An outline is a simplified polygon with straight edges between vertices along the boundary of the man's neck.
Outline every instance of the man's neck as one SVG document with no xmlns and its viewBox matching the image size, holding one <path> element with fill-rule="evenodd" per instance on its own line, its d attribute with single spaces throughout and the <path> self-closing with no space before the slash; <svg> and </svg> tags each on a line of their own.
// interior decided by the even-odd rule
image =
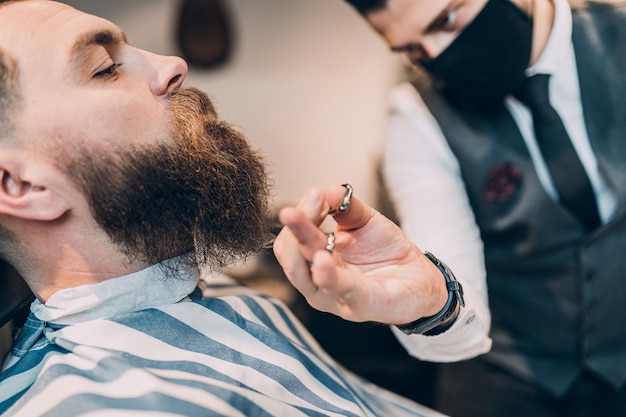
<svg viewBox="0 0 626 417">
<path fill-rule="evenodd" d="M 154 308 L 177 303 L 185 299 L 196 287 L 200 278 L 200 273 L 197 267 L 190 265 L 184 257 L 177 257 L 129 274 L 111 279 L 106 279 L 91 285 L 82 285 L 60 290 L 51 296 L 45 304 L 35 301 L 30 309 L 39 320 L 59 325 L 77 324 L 92 320 L 119 315 L 149 308 Z"/>
<path fill-rule="evenodd" d="M 39 300 L 45 302 L 56 292 L 63 289 L 102 282 L 106 280 L 130 274 L 143 269 L 148 266 L 145 262 L 133 261 L 119 251 L 119 247 L 111 242 L 107 235 L 96 228 L 83 228 L 79 231 L 75 230 L 68 231 L 63 225 L 57 228 L 49 227 L 44 234 L 36 231 L 32 234 L 37 237 L 30 240 L 27 250 L 22 257 L 11 262 Z"/>
</svg>

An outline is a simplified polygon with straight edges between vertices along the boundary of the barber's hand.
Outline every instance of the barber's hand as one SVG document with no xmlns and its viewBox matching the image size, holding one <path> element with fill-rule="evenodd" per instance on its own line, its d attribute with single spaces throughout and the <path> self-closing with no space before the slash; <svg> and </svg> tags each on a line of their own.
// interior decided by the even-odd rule
<svg viewBox="0 0 626 417">
<path fill-rule="evenodd" d="M 327 235 L 318 228 L 332 208 L 337 208 L 341 203 L 347 189 L 339 185 L 324 192 L 315 188 L 307 191 L 297 206 L 283 208 L 279 213 L 279 219 L 285 226 L 274 243 L 274 252 L 290 281 L 304 296 L 312 307 L 322 311 L 329 312 L 351 321 L 372 321 L 390 324 L 405 324 L 422 317 L 432 316 L 441 310 L 445 304 L 448 296 L 443 276 L 433 263 L 416 247 L 394 223 L 369 206 L 353 197 L 348 211 L 333 213 L 337 227 L 335 234 L 335 249 L 333 254 L 326 250 Z"/>
</svg>

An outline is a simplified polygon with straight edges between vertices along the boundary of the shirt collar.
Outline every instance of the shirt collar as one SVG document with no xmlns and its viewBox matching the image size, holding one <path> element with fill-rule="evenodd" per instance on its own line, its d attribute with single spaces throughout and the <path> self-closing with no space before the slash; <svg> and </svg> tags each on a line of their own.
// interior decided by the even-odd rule
<svg viewBox="0 0 626 417">
<path fill-rule="evenodd" d="M 552 0 L 555 7 L 555 16 L 552 29 L 547 43 L 544 50 L 535 64 L 527 69 L 526 75 L 531 76 L 539 73 L 546 74 L 553 74 L 558 71 L 559 66 L 563 61 L 564 56 L 568 51 L 562 47 L 571 43 L 572 31 L 572 15 L 571 8 L 567 0 Z"/>
<path fill-rule="evenodd" d="M 184 266 L 187 262 L 180 262 L 180 258 L 175 258 L 139 271 L 120 277 L 93 284 L 64 289 L 57 292 L 44 304 L 37 300 L 31 304 L 31 311 L 38 319 L 52 324 L 65 325 L 77 324 L 82 322 L 109 317 L 121 314 L 178 302 L 183 299 L 195 289 L 200 278 L 199 269 Z"/>
</svg>

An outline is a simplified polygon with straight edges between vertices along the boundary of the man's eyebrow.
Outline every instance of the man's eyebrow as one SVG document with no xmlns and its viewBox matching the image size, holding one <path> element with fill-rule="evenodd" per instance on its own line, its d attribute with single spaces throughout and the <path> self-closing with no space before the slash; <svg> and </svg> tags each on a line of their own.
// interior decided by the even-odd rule
<svg viewBox="0 0 626 417">
<path fill-rule="evenodd" d="M 117 31 L 105 29 L 103 30 L 97 30 L 85 33 L 76 40 L 71 49 L 71 60 L 79 64 L 84 61 L 83 56 L 92 46 L 114 46 L 128 43 L 126 34 L 122 31 Z"/>
</svg>

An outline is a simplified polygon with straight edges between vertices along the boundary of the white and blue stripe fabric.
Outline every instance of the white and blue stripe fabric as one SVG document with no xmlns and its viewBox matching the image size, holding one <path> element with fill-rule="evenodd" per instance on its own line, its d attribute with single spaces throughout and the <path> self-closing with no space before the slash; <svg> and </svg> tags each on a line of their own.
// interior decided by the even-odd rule
<svg viewBox="0 0 626 417">
<path fill-rule="evenodd" d="M 33 302 L 30 315 L 4 365 L 0 378 L 0 415 L 5 416 L 96 417 L 137 416 L 385 416 L 442 416 L 436 412 L 373 385 L 342 368 L 331 359 L 283 304 L 272 298 L 253 291 L 223 276 L 213 276 L 198 282 L 200 275 L 196 270 L 167 275 L 158 265 L 127 276 L 95 284 L 59 291 L 45 304 Z M 186 296 L 198 285 L 204 285 L 203 298 L 193 301 Z"/>
</svg>

